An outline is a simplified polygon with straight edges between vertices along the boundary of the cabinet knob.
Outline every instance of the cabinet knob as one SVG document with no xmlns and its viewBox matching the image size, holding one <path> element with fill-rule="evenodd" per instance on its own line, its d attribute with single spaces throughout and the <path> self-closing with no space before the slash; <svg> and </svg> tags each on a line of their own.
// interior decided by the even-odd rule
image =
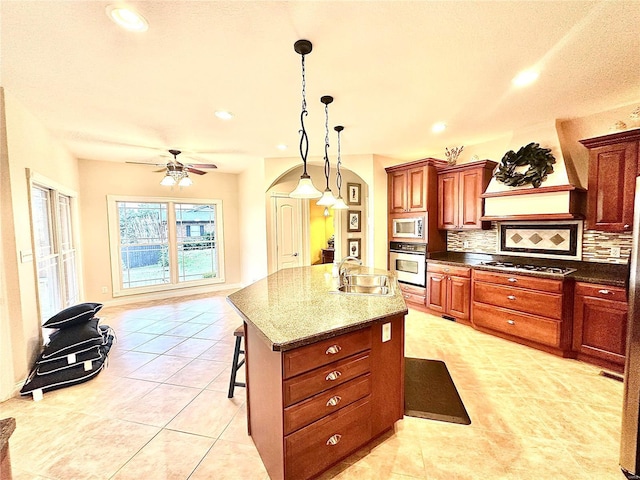
<svg viewBox="0 0 640 480">
<path fill-rule="evenodd" d="M 606 289 L 601 289 L 597 292 L 604 295 L 609 295 L 613 293 Z"/>
<path fill-rule="evenodd" d="M 328 446 L 332 446 L 337 444 L 340 442 L 342 435 L 340 434 L 334 434 L 326 441 L 326 445 Z"/>
<path fill-rule="evenodd" d="M 507 323 L 510 325 L 515 325 L 515 321 L 510 319 L 506 321 L 508 322 Z"/>
<path fill-rule="evenodd" d="M 451 270 L 448 268 L 444 268 L 444 272 L 448 272 Z"/>
<path fill-rule="evenodd" d="M 340 352 L 341 351 L 341 347 L 338 345 L 334 344 L 327 348 L 327 349 L 325 352 L 326 355 L 334 355 Z"/>
<path fill-rule="evenodd" d="M 326 406 L 329 407 L 339 405 L 337 404 L 341 401 L 341 397 L 337 395 L 336 395 L 332 397 L 326 402 Z"/>
<path fill-rule="evenodd" d="M 409 299 L 410 297 L 411 296 L 407 294 L 403 294 L 403 296 L 405 299 Z"/>
<path fill-rule="evenodd" d="M 341 375 L 341 372 L 337 371 L 333 371 L 331 372 L 324 378 L 328 381 L 334 381 L 338 379 Z"/>
<path fill-rule="evenodd" d="M 630 228 L 630 225 L 629 224 L 625 224 L 624 227 L 626 229 Z"/>
<path fill-rule="evenodd" d="M 512 301 L 516 300 L 516 297 L 513 295 L 509 295 L 508 294 L 507 299 Z"/>
<path fill-rule="evenodd" d="M 511 277 L 507 279 L 509 280 L 508 281 L 511 283 L 515 283 L 517 282 L 517 278 Z"/>
</svg>

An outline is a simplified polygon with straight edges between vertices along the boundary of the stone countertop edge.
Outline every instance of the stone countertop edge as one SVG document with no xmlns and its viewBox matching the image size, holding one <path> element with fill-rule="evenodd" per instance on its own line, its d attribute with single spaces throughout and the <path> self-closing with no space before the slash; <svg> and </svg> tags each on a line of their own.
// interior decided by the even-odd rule
<svg viewBox="0 0 640 480">
<path fill-rule="evenodd" d="M 364 328 L 389 316 L 408 313 L 405 301 L 394 277 L 394 294 L 389 296 L 379 296 L 333 293 L 337 284 L 337 279 L 332 277 L 332 264 L 280 270 L 228 296 L 227 300 L 246 322 L 255 328 L 267 345 L 274 351 L 286 351 Z M 356 266 L 356 273 L 371 273 L 393 275 L 389 271 Z"/>
<path fill-rule="evenodd" d="M 474 268 L 490 271 L 506 271 L 502 269 L 482 265 L 481 262 L 495 260 L 516 263 L 544 264 L 553 266 L 575 268 L 576 271 L 567 275 L 554 275 L 517 271 L 512 273 L 543 278 L 568 279 L 583 282 L 615 286 L 623 288 L 627 288 L 628 265 L 607 263 L 564 260 L 541 258 L 511 256 L 492 254 L 457 252 L 437 252 L 429 254 L 427 262 L 455 265 L 463 265 Z"/>
<path fill-rule="evenodd" d="M 16 427 L 16 422 L 15 418 L 9 417 L 11 418 L 0 419 L 0 450 L 4 448 L 8 443 L 10 437 L 14 431 Z"/>
</svg>

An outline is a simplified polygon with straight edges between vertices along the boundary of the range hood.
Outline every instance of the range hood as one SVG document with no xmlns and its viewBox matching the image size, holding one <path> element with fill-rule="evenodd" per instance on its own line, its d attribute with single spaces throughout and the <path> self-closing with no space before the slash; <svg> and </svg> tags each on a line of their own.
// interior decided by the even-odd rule
<svg viewBox="0 0 640 480">
<path fill-rule="evenodd" d="M 528 185 L 520 187 L 510 187 L 492 178 L 485 192 L 481 195 L 484 200 L 484 214 L 481 219 L 485 221 L 497 221 L 522 220 L 531 221 L 584 219 L 586 211 L 586 190 L 580 186 L 573 168 L 567 168 L 560 145 L 555 124 L 552 129 L 548 126 L 535 132 L 529 132 L 521 145 L 525 145 L 531 142 L 530 138 L 538 138 L 537 142 L 544 148 L 550 148 L 555 158 L 554 170 L 538 188 Z M 517 145 L 517 139 L 513 139 L 511 143 Z M 519 147 L 512 147 L 517 151 Z"/>
</svg>

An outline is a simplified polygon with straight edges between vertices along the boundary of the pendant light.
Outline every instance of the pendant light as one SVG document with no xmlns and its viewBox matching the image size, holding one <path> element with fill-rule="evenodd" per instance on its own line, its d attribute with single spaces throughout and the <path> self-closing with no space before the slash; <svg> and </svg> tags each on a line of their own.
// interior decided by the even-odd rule
<svg viewBox="0 0 640 480">
<path fill-rule="evenodd" d="M 306 40 L 297 40 L 294 45 L 294 50 L 301 55 L 302 75 L 302 106 L 300 118 L 301 125 L 300 153 L 303 163 L 303 173 L 297 186 L 293 192 L 288 195 L 293 198 L 318 198 L 322 196 L 321 192 L 315 188 L 307 171 L 308 137 L 304 124 L 304 117 L 309 114 L 306 109 L 305 56 L 312 51 L 312 45 L 310 41 Z"/>
<path fill-rule="evenodd" d="M 321 198 L 317 203 L 317 205 L 327 207 L 333 205 L 336 200 L 329 186 L 330 166 L 328 155 L 329 141 L 328 118 L 328 105 L 333 102 L 333 97 L 329 96 L 321 96 L 321 101 L 325 106 L 325 142 L 324 171 L 326 182 L 326 188 Z"/>
<path fill-rule="evenodd" d="M 338 195 L 335 202 L 331 207 L 335 210 L 343 210 L 348 208 L 341 195 L 341 190 L 342 180 L 340 168 L 341 164 L 341 146 L 340 139 L 341 133 L 345 128 L 342 126 L 335 126 L 334 129 L 338 134 L 338 151 L 336 169 L 337 170 L 336 177 L 336 182 L 338 190 Z"/>
</svg>

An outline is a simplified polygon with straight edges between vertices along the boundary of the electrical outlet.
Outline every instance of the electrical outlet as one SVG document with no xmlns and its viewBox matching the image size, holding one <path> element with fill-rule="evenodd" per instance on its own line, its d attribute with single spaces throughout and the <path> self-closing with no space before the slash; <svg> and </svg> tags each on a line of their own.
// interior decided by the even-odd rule
<svg viewBox="0 0 640 480">
<path fill-rule="evenodd" d="M 469 245 L 469 241 L 464 241 L 463 244 L 463 248 L 469 248 L 470 244 Z"/>
<path fill-rule="evenodd" d="M 382 325 L 382 342 L 386 342 L 390 340 L 391 338 L 391 323 L 387 323 Z"/>
<path fill-rule="evenodd" d="M 610 256 L 613 258 L 620 258 L 621 252 L 621 251 L 620 247 L 611 247 L 610 250 Z"/>
<path fill-rule="evenodd" d="M 105 286 L 104 285 L 101 289 L 101 293 L 103 294 L 107 294 L 108 292 L 108 288 Z"/>
</svg>

